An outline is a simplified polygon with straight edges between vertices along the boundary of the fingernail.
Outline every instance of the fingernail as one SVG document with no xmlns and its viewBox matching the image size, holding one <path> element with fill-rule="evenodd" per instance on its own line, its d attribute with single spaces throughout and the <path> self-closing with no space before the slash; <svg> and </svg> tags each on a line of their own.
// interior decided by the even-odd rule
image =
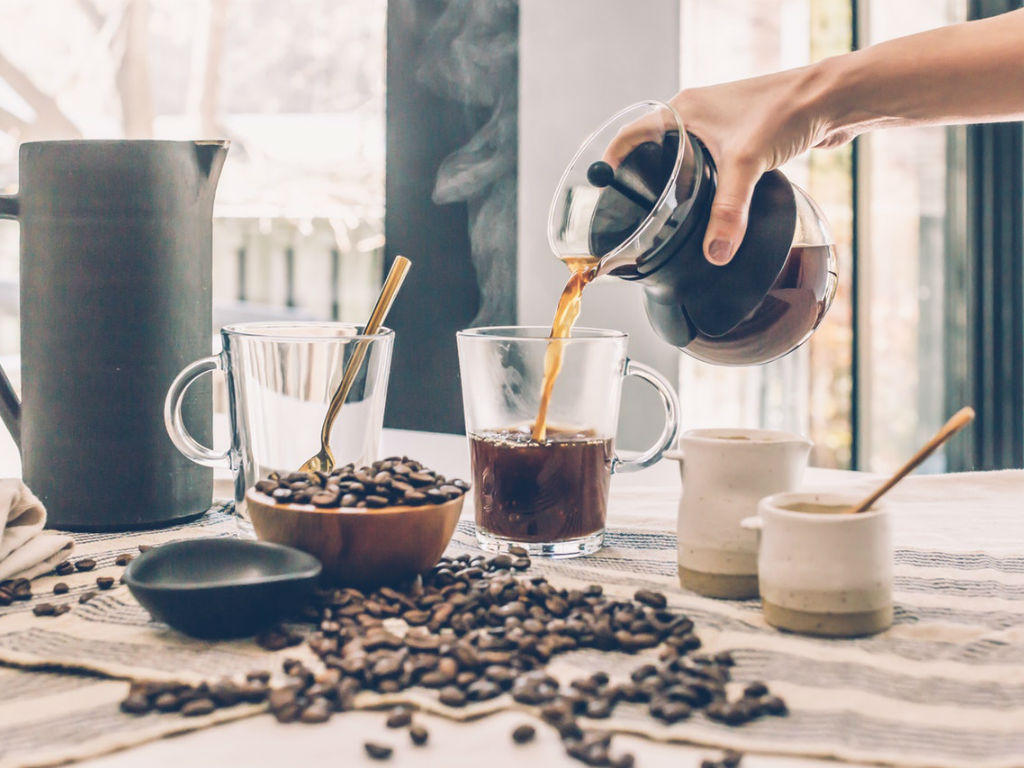
<svg viewBox="0 0 1024 768">
<path fill-rule="evenodd" d="M 715 239 L 710 244 L 708 250 L 708 259 L 711 263 L 721 266 L 726 264 L 731 260 L 732 252 L 732 245 L 731 241 L 720 239 Z"/>
</svg>

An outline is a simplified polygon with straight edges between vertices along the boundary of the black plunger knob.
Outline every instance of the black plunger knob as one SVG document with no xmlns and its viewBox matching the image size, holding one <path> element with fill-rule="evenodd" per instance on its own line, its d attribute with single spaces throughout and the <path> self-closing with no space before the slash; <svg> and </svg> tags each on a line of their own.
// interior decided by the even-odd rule
<svg viewBox="0 0 1024 768">
<path fill-rule="evenodd" d="M 588 167 L 587 179 L 590 184 L 599 188 L 611 187 L 635 204 L 648 211 L 653 209 L 655 203 L 640 191 L 634 189 L 615 177 L 615 172 L 609 164 L 603 161 L 596 161 Z"/>
</svg>

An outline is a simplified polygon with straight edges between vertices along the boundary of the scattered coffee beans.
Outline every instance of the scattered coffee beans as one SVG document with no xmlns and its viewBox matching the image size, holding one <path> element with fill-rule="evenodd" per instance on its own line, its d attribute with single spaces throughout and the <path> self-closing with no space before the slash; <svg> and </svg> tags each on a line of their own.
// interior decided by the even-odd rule
<svg viewBox="0 0 1024 768">
<path fill-rule="evenodd" d="M 53 594 L 57 595 L 66 594 L 69 590 L 69 586 L 64 582 L 59 582 L 54 585 L 53 590 Z"/>
<path fill-rule="evenodd" d="M 94 590 L 81 594 L 78 600 L 79 604 L 84 604 L 88 602 L 94 598 L 97 594 Z"/>
<path fill-rule="evenodd" d="M 83 558 L 74 562 L 74 568 L 81 572 L 93 570 L 96 566 L 96 561 L 91 558 Z"/>
<path fill-rule="evenodd" d="M 412 725 L 409 730 L 410 738 L 415 745 L 420 746 L 426 744 L 429 738 L 429 734 L 425 727 L 417 725 Z"/>
<path fill-rule="evenodd" d="M 310 504 L 323 508 L 363 508 L 376 509 L 392 506 L 414 506 L 443 503 L 463 495 L 469 488 L 469 484 L 461 480 L 449 480 L 408 457 L 395 456 L 376 462 L 369 466 L 358 468 L 351 464 L 338 468 L 328 475 L 322 472 L 308 473 L 295 472 L 283 476 L 275 473 L 256 483 L 255 490 L 273 498 L 276 503 Z"/>
<path fill-rule="evenodd" d="M 127 553 L 123 553 L 118 555 L 115 559 L 115 564 L 118 566 L 126 566 L 133 560 L 133 556 Z"/>
<path fill-rule="evenodd" d="M 517 703 L 537 708 L 542 719 L 557 730 L 567 754 L 587 765 L 632 768 L 632 754 L 611 755 L 611 734 L 581 726 L 581 716 L 591 721 L 610 717 L 622 703 L 643 706 L 650 716 L 666 724 L 698 716 L 737 726 L 766 714 L 785 714 L 785 703 L 760 683 L 747 683 L 742 697 L 730 699 L 726 690 L 735 662 L 730 653 L 702 654 L 692 619 L 669 608 L 663 593 L 640 589 L 631 600 L 605 596 L 599 584 L 580 589 L 559 589 L 542 576 L 519 575 L 515 562 L 529 559 L 524 550 L 488 558 L 480 554 L 443 557 L 433 569 L 406 589 L 382 588 L 368 593 L 352 588 L 320 590 L 300 614 L 312 628 L 303 632 L 279 625 L 257 638 L 264 649 L 279 650 L 305 642 L 323 664 L 319 673 L 292 658 L 282 664 L 286 679 L 268 692 L 268 674 L 254 671 L 236 690 L 219 686 L 134 686 L 122 706 L 126 712 L 179 711 L 192 701 L 209 700 L 216 706 L 231 706 L 240 701 L 263 701 L 279 722 L 324 722 L 334 713 L 352 709 L 358 692 L 397 693 L 414 686 L 436 689 L 440 703 L 457 709 L 508 694 Z M 563 685 L 544 670 L 551 658 L 574 649 L 633 652 L 659 646 L 658 660 L 637 665 L 626 680 L 614 681 L 601 671 Z M 359 473 L 347 468 L 357 479 L 335 481 L 317 475 L 320 489 L 343 482 L 364 484 L 361 500 L 377 491 L 384 474 L 417 488 L 437 487 L 446 482 L 405 458 L 387 468 L 386 461 Z M 388 727 L 410 727 L 410 739 L 427 738 L 413 727 L 411 710 L 403 706 L 388 713 Z M 367 753 L 381 760 L 391 756 L 391 746 L 367 742 Z M 512 734 L 515 741 L 531 739 L 534 727 L 523 725 Z M 289 474 L 274 490 L 304 482 Z M 401 619 L 409 626 L 404 633 L 392 631 L 392 622 Z"/>
<path fill-rule="evenodd" d="M 513 741 L 519 744 L 523 744 L 533 740 L 535 738 L 536 732 L 534 726 L 526 723 L 515 728 L 512 733 L 512 737 Z"/>
<path fill-rule="evenodd" d="M 56 574 L 64 576 L 67 575 L 75 571 L 75 565 L 70 561 L 65 560 L 55 567 Z"/>
<path fill-rule="evenodd" d="M 114 585 L 115 581 L 113 577 L 107 576 L 101 576 L 96 579 L 97 587 L 101 590 L 106 590 L 110 589 Z"/>
</svg>

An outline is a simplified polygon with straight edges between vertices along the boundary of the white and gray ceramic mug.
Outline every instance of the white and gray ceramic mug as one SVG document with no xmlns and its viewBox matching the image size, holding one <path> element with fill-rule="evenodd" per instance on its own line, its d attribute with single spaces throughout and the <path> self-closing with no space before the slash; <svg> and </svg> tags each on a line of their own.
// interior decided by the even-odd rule
<svg viewBox="0 0 1024 768">
<path fill-rule="evenodd" d="M 758 597 L 757 560 L 757 541 L 755 533 L 741 528 L 740 521 L 756 513 L 759 500 L 773 493 L 796 490 L 801 482 L 812 443 L 801 435 L 780 431 L 733 428 L 689 430 L 680 439 L 680 450 L 665 455 L 680 462 L 683 490 L 678 509 L 678 563 L 680 583 L 683 587 L 709 597 L 741 599 Z"/>
<path fill-rule="evenodd" d="M 796 492 L 776 494 L 762 499 L 758 506 L 759 515 L 742 521 L 742 528 L 759 532 L 758 575 L 765 620 L 778 628 L 810 635 L 848 637 L 872 634 L 888 628 L 892 622 L 893 551 L 889 510 L 881 501 L 863 513 L 851 514 L 844 511 L 861 499 L 850 494 Z"/>
</svg>

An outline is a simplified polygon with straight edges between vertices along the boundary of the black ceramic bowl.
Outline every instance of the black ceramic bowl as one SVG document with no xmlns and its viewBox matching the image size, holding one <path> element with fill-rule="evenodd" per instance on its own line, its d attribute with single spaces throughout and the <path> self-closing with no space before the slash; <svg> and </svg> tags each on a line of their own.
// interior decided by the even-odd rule
<svg viewBox="0 0 1024 768">
<path fill-rule="evenodd" d="M 187 634 L 202 638 L 240 637 L 254 634 L 299 607 L 316 584 L 321 571 L 321 564 L 315 557 L 291 547 L 271 543 L 225 538 L 201 538 L 170 543 L 155 548 L 131 561 L 125 572 L 125 581 L 134 596 L 155 618 Z"/>
</svg>

